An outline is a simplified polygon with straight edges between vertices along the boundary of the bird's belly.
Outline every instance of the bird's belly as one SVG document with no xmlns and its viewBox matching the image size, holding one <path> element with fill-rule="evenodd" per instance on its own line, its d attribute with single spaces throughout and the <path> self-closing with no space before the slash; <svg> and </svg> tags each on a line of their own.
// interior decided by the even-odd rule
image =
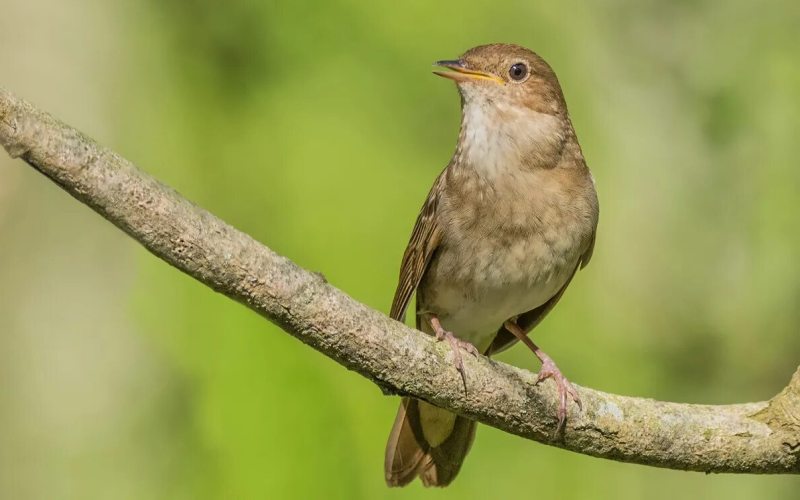
<svg viewBox="0 0 800 500">
<path fill-rule="evenodd" d="M 474 344 L 482 351 L 486 349 L 496 334 L 499 327 L 507 320 L 543 304 L 557 292 L 560 287 L 555 286 L 531 290 L 520 286 L 487 292 L 481 300 L 469 300 L 465 301 L 459 295 L 461 291 L 452 289 L 445 290 L 439 304 L 451 310 L 442 321 L 443 326 L 457 336 Z"/>
<path fill-rule="evenodd" d="M 569 279 L 577 264 L 579 257 L 577 249 L 567 249 L 563 252 L 553 252 L 552 248 L 543 246 L 531 241 L 523 241 L 504 248 L 493 248 L 489 245 L 479 245 L 453 252 L 443 252 L 434 262 L 421 292 L 423 302 L 421 312 L 429 312 L 437 315 L 445 328 L 461 339 L 471 342 L 482 351 L 488 347 L 500 326 L 507 320 L 542 305 L 555 295 Z"/>
</svg>

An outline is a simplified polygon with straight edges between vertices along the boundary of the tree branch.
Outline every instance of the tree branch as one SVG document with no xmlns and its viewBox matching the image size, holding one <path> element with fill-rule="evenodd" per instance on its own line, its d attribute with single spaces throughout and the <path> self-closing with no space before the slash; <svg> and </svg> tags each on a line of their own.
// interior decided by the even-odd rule
<svg viewBox="0 0 800 500">
<path fill-rule="evenodd" d="M 458 374 L 447 357 L 449 347 L 358 302 L 324 281 L 323 277 L 305 270 L 190 202 L 137 168 L 130 162 L 8 92 L 0 88 L 0 143 L 13 158 L 18 156 L 145 246 L 151 253 L 217 291 L 248 306 L 309 346 L 378 384 L 386 392 L 414 396 L 502 430 L 540 442 L 598 457 L 668 468 L 709 472 L 782 473 L 800 474 L 800 367 L 782 393 L 767 402 L 716 406 L 681 404 L 615 395 L 577 386 L 585 410 L 571 409 L 566 430 L 559 439 L 553 439 L 557 400 L 551 381 L 535 386 L 533 374 L 484 357 L 463 357 L 469 384 L 466 395 Z"/>
</svg>

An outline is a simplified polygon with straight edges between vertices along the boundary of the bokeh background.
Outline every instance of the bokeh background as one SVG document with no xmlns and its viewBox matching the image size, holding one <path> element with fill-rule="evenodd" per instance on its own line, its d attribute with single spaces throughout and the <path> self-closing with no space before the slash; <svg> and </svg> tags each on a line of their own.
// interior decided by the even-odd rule
<svg viewBox="0 0 800 500">
<path fill-rule="evenodd" d="M 800 234 L 797 215 L 800 204 L 800 10 L 796 1 L 481 1 L 395 2 L 235 0 L 229 1 L 0 0 L 0 83 L 128 157 L 185 195 L 371 306 L 387 311 L 393 293 L 400 256 L 427 189 L 453 150 L 460 115 L 454 85 L 430 75 L 430 63 L 486 42 L 509 41 L 532 47 L 549 60 L 561 79 L 578 134 L 596 178 L 603 210 L 593 263 L 578 276 L 564 300 L 537 332 L 537 339 L 576 383 L 619 393 L 688 402 L 725 403 L 767 399 L 785 385 L 800 360 Z M 199 285 L 158 260 L 25 165 L 0 155 L 0 497 L 7 499 L 432 498 L 799 498 L 800 482 L 796 477 L 708 476 L 605 461 L 549 448 L 483 426 L 459 479 L 446 491 L 386 489 L 382 475 L 383 448 L 398 402 L 240 306 Z M 535 370 L 539 368 L 524 348 L 514 348 L 500 359 Z"/>
</svg>

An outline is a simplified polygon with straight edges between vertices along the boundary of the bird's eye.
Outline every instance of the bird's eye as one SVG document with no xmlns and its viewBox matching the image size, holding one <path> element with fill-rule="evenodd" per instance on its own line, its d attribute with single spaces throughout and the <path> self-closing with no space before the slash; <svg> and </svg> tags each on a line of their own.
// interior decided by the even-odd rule
<svg viewBox="0 0 800 500">
<path fill-rule="evenodd" d="M 509 75 L 512 80 L 519 81 L 523 80 L 528 74 L 528 70 L 527 66 L 523 63 L 515 63 L 510 67 L 509 71 Z"/>
</svg>

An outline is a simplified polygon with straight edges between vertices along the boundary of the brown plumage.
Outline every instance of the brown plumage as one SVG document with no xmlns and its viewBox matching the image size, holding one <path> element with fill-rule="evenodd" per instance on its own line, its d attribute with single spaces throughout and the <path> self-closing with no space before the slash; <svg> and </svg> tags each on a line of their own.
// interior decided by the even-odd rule
<svg viewBox="0 0 800 500">
<path fill-rule="evenodd" d="M 390 315 L 401 322 L 413 292 L 417 292 L 416 328 L 452 344 L 455 365 L 468 385 L 461 361 L 461 350 L 492 355 L 522 339 L 543 363 L 538 379 L 553 378 L 561 395 L 557 431 L 563 426 L 569 398 L 577 401 L 577 394 L 552 361 L 526 336 L 556 304 L 577 270 L 587 264 L 592 254 L 599 209 L 593 183 L 572 126 L 558 80 L 548 64 L 532 51 L 516 45 L 498 44 L 474 47 L 457 60 L 436 63 L 453 71 L 436 73 L 457 82 L 462 102 L 462 123 L 454 157 L 435 182 L 418 217 L 401 264 L 400 278 Z M 389 486 L 402 486 L 419 476 L 426 486 L 446 486 L 455 478 L 474 439 L 476 423 L 421 401 L 403 398 L 386 450 L 385 473 Z"/>
</svg>

